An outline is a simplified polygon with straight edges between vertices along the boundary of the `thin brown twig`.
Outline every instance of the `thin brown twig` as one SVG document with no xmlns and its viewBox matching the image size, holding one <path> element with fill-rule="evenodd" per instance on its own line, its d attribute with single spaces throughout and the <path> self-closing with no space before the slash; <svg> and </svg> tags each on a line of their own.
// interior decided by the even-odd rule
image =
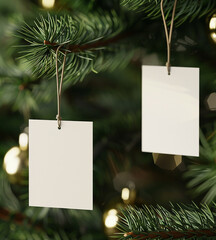
<svg viewBox="0 0 216 240">
<path fill-rule="evenodd" d="M 129 32 L 130 33 L 126 32 L 123 33 L 118 35 L 112 38 L 100 40 L 93 42 L 94 43 L 89 43 L 81 45 L 67 45 L 67 50 L 70 52 L 80 52 L 92 49 L 94 49 L 106 46 L 110 44 L 112 44 L 117 42 L 121 40 L 134 35 L 136 33 Z M 44 40 L 44 45 L 49 45 L 53 47 L 54 49 L 58 47 L 59 45 L 59 43 L 52 43 L 46 40 Z"/>
<path fill-rule="evenodd" d="M 171 239 L 187 238 L 198 237 L 211 237 L 216 236 L 216 229 L 193 229 L 195 230 L 176 231 L 169 231 L 149 232 L 138 234 L 134 234 L 133 232 L 129 232 L 124 234 L 124 237 L 128 237 L 130 236 L 133 238 L 140 239 L 138 240 L 156 239 Z"/>
</svg>

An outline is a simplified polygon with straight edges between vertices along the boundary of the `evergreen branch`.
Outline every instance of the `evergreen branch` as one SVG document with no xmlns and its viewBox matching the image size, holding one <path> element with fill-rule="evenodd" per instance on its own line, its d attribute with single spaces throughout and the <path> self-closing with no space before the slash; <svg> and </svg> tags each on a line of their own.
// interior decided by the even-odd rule
<svg viewBox="0 0 216 240">
<path fill-rule="evenodd" d="M 97 49 L 117 42 L 134 34 L 135 33 L 130 32 L 128 33 L 123 33 L 108 39 L 104 40 L 99 40 L 95 42 L 87 44 L 81 45 L 73 45 L 67 44 L 67 47 L 65 51 L 61 51 L 65 53 L 66 52 L 72 53 L 81 52 L 94 49 Z M 52 46 L 55 51 L 59 45 L 58 43 L 52 43 L 48 41 L 44 40 L 44 45 L 48 45 Z"/>
<path fill-rule="evenodd" d="M 141 208 L 129 206 L 121 210 L 121 214 L 120 219 L 118 223 L 118 228 L 121 233 L 116 237 L 122 239 L 189 239 L 211 239 L 209 238 L 216 239 L 216 206 L 214 202 L 211 211 L 208 206 L 203 204 L 199 207 L 193 203 L 189 205 L 180 204 L 176 205 L 170 204 L 170 210 L 168 210 L 159 205 L 155 207 L 152 206 L 148 207 L 145 205 Z"/>
<path fill-rule="evenodd" d="M 132 232 L 131 232 L 124 234 L 124 237 L 128 237 L 130 236 L 135 239 L 143 240 L 150 239 L 182 239 L 182 238 L 186 239 L 193 238 L 197 239 L 199 237 L 216 237 L 216 229 L 207 229 L 209 230 L 203 229 L 200 229 L 196 230 L 187 230 L 183 232 L 174 231 L 160 232 L 143 233 L 139 234 L 135 234 Z"/>
<path fill-rule="evenodd" d="M 27 61 L 30 68 L 33 69 L 33 73 L 38 76 L 46 75 L 46 77 L 53 77 L 55 74 L 55 61 L 56 55 L 55 50 L 59 45 L 63 45 L 61 52 L 59 56 L 60 63 L 66 50 L 69 54 L 67 56 L 65 72 L 65 77 L 72 79 L 73 83 L 80 81 L 84 78 L 86 74 L 92 71 L 96 72 L 102 69 L 97 67 L 100 65 L 106 66 L 106 68 L 113 67 L 113 62 L 115 62 L 117 68 L 119 65 L 119 60 L 118 56 L 119 52 L 125 53 L 124 58 L 121 59 L 121 63 L 128 63 L 128 57 L 125 57 L 129 50 L 121 45 L 115 45 L 114 43 L 124 37 L 124 34 L 120 35 L 118 34 L 125 31 L 125 26 L 115 12 L 110 13 L 112 14 L 103 13 L 86 16 L 82 15 L 72 17 L 68 15 L 64 16 L 50 16 L 46 19 L 42 17 L 36 21 L 34 26 L 23 26 L 19 32 L 19 36 L 29 43 L 21 53 L 24 55 L 20 58 L 24 58 Z M 106 46 L 112 44 L 112 48 Z M 107 56 L 111 57 L 108 60 Z"/>
<path fill-rule="evenodd" d="M 189 181 L 187 185 L 188 188 L 191 189 L 192 194 L 197 197 L 204 194 L 203 201 L 208 204 L 216 200 L 216 169 L 215 165 L 216 153 L 215 145 L 216 139 L 216 135 L 212 134 L 214 131 L 216 126 L 215 125 L 208 129 L 207 138 L 201 130 L 200 133 L 200 158 L 191 158 L 190 160 L 191 162 L 188 167 L 186 172 L 184 173 L 184 177 Z"/>
<path fill-rule="evenodd" d="M 189 20 L 193 20 L 209 14 L 216 8 L 216 1 L 214 0 L 192 0 L 188 1 L 182 0 L 178 0 L 176 11 L 175 20 L 175 24 L 178 25 L 182 24 L 184 22 L 189 19 Z M 160 0 L 121 0 L 121 5 L 126 7 L 128 10 L 132 11 L 141 12 L 144 14 L 144 18 L 148 18 L 153 19 L 161 18 L 160 4 Z M 174 0 L 165 0 L 164 3 L 164 10 L 166 14 L 166 18 L 167 17 L 171 15 L 172 7 L 173 9 Z"/>
</svg>

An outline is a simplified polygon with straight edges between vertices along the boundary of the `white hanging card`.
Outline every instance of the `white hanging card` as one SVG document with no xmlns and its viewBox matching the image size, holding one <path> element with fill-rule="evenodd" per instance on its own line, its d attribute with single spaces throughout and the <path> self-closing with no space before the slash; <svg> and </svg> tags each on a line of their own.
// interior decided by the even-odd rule
<svg viewBox="0 0 216 240">
<path fill-rule="evenodd" d="M 92 155 L 93 143 L 93 122 L 61 121 L 61 129 L 59 130 L 57 126 L 57 121 L 47 120 L 29 120 L 29 206 L 65 208 L 78 209 L 92 210 L 93 206 L 93 159 Z"/>
<path fill-rule="evenodd" d="M 150 152 L 181 155 L 195 156 L 199 156 L 199 68 L 171 67 L 171 75 L 168 76 L 167 67 L 163 66 L 142 66 L 142 152 Z"/>
</svg>

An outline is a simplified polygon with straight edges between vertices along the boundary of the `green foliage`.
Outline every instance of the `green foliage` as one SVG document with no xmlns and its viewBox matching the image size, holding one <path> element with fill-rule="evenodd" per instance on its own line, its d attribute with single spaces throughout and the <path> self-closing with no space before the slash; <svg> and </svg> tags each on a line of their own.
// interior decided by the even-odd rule
<svg viewBox="0 0 216 240">
<path fill-rule="evenodd" d="M 1 97 L 0 106 L 10 105 L 13 109 L 22 113 L 27 116 L 31 110 L 37 110 L 37 104 L 35 100 L 41 101 L 40 100 L 35 93 L 35 90 L 32 93 L 32 89 L 36 88 L 35 83 L 34 83 L 36 79 L 32 77 L 31 73 L 26 69 L 26 65 L 21 60 L 17 66 L 15 63 L 8 63 L 1 61 L 2 59 L 0 58 L 1 65 L 0 70 L 0 95 Z"/>
<path fill-rule="evenodd" d="M 114 10 L 116 5 L 119 5 L 119 1 L 117 0 L 102 1 L 100 0 L 72 0 L 74 1 L 68 0 L 61 0 L 62 4 L 66 4 L 68 10 L 68 8 L 73 11 L 77 11 L 85 13 L 92 12 L 96 12 L 101 9 L 112 10 L 113 8 Z"/>
<path fill-rule="evenodd" d="M 187 185 L 189 189 L 191 189 L 192 194 L 197 197 L 198 196 L 203 196 L 203 202 L 210 204 L 211 202 L 216 200 L 216 165 L 215 161 L 216 157 L 216 150 L 215 146 L 216 140 L 216 134 L 215 130 L 216 128 L 215 123 L 213 126 L 209 127 L 207 132 L 207 136 L 206 138 L 202 131 L 200 131 L 200 143 L 201 141 L 200 150 L 200 158 L 192 158 L 189 165 L 184 177 L 189 181 Z"/>
<path fill-rule="evenodd" d="M 164 33 L 161 25 L 159 1 L 140 1 L 140 5 L 137 9 L 128 8 L 129 2 L 135 6 L 137 0 L 131 1 L 121 1 L 122 6 L 130 11 L 121 11 L 118 0 L 103 1 L 99 0 L 61 0 L 56 4 L 60 6 L 59 15 L 44 15 L 31 24 L 31 20 L 36 16 L 31 13 L 24 27 L 17 26 L 19 39 L 18 45 L 22 55 L 21 59 L 16 59 L 16 48 L 10 48 L 6 45 L 11 37 L 5 41 L 4 33 L 2 27 L 1 42 L 2 46 L 1 50 L 9 59 L 0 60 L 0 81 L 1 133 L 1 157 L 9 148 L 9 140 L 18 136 L 20 123 L 16 115 L 9 115 L 7 109 L 19 110 L 26 116 L 31 112 L 31 117 L 42 118 L 54 118 L 56 111 L 56 89 L 54 77 L 55 73 L 56 50 L 59 45 L 63 45 L 60 52 L 58 60 L 60 64 L 66 51 L 67 61 L 65 75 L 62 114 L 65 119 L 82 120 L 94 120 L 94 211 L 90 212 L 61 209 L 35 208 L 29 207 L 27 202 L 28 196 L 27 189 L 28 185 L 15 186 L 7 181 L 7 177 L 0 171 L 0 208 L 9 209 L 9 219 L 1 214 L 0 227 L 0 234 L 2 239 L 30 240 L 53 239 L 74 240 L 107 239 L 103 232 L 102 214 L 108 202 L 121 195 L 113 188 L 114 171 L 121 172 L 129 172 L 134 166 L 145 174 L 147 179 L 151 181 L 153 174 L 147 169 L 153 166 L 151 155 L 144 155 L 140 150 L 140 93 L 140 63 L 145 53 L 165 52 L 165 43 L 162 48 L 160 39 Z M 189 229 L 189 223 L 193 224 L 193 229 L 198 229 L 202 224 L 207 228 L 213 227 L 215 213 L 211 213 L 204 204 L 200 211 L 194 205 L 185 210 L 185 206 L 171 206 L 171 212 L 161 207 L 144 209 L 140 215 L 138 209 L 124 214 L 129 218 L 130 226 L 124 221 L 121 230 L 127 232 L 135 229 L 139 232 L 160 230 L 180 229 Z M 177 15 L 178 24 L 185 20 L 199 17 L 203 14 L 208 14 L 215 5 L 214 1 L 199 1 L 200 10 L 196 1 L 179 1 L 177 7 Z M 152 201 L 161 201 L 164 171 L 160 174 L 154 169 L 158 182 L 151 185 L 146 183 L 145 187 L 136 189 L 139 195 L 139 200 Z M 75 83 L 83 80 L 90 71 L 97 72 L 125 67 L 132 58 L 134 54 L 133 50 L 141 46 L 145 47 L 134 57 L 133 68 L 129 67 L 123 71 L 95 75 L 91 73 L 84 83 L 71 87 Z M 183 39 L 200 39 L 206 35 L 193 26 L 180 30 L 174 38 L 179 39 L 179 34 L 183 34 Z M 183 53 L 183 63 L 190 65 L 204 65 L 204 56 L 200 55 L 201 61 L 196 61 L 190 55 L 191 45 L 187 45 L 187 52 Z M 173 1 L 165 2 L 165 12 L 169 14 L 173 5 Z M 159 19 L 157 23 L 149 24 L 149 21 L 141 21 L 145 18 L 152 19 Z M 61 9 L 66 6 L 61 3 L 67 4 L 67 10 L 73 10 L 67 14 Z M 208 45 L 206 40 L 199 45 L 202 49 Z M 1 24 L 6 30 L 10 29 L 2 20 Z M 139 43 L 135 41 L 134 32 L 142 33 L 135 36 Z M 22 216 L 21 221 L 17 222 L 16 216 Z M 192 59 L 185 61 L 186 54 Z M 191 37 L 191 28 L 196 33 Z M 14 6 L 12 0 L 10 0 L 12 10 Z M 10 50 L 10 56 L 4 50 Z M 212 51 L 206 51 L 206 56 Z M 104 11 L 98 10 L 103 6 Z M 214 181 L 212 172 L 211 182 Z M 191 2 L 195 4 L 193 10 Z M 203 165 L 203 172 L 207 165 Z M 131 220 L 127 215 L 131 213 Z M 122 12 L 128 16 L 123 17 Z M 203 25 L 198 29 L 204 29 Z M 46 104 L 52 99 L 52 103 Z M 145 217 L 141 221 L 141 215 Z M 78 13 L 80 11 L 86 15 Z M 9 122 L 12 117 L 13 121 Z"/>
<path fill-rule="evenodd" d="M 94 211 L 82 211 L 66 209 L 44 208 L 38 208 L 29 207 L 27 202 L 19 197 L 15 196 L 14 192 L 19 192 L 18 189 L 22 189 L 20 185 L 17 189 L 16 185 L 8 183 L 8 177 L 1 168 L 0 175 L 0 190 L 1 194 L 0 199 L 0 235 L 1 239 L 18 240 L 67 240 L 72 239 L 76 240 L 81 239 L 80 229 L 86 233 L 91 230 L 97 233 L 102 228 L 101 213 L 97 206 L 94 207 Z M 104 234 L 98 234 L 102 237 Z"/>
<path fill-rule="evenodd" d="M 178 0 L 177 5 L 175 19 L 175 24 L 178 24 L 177 25 L 181 24 L 187 20 L 193 20 L 197 18 L 199 18 L 212 12 L 216 7 L 216 1 L 214 0 L 192 0 L 188 1 L 182 0 Z M 128 10 L 132 11 L 141 12 L 143 13 L 143 17 L 146 18 L 154 19 L 161 18 L 160 1 L 161 0 L 121 0 L 121 5 L 125 6 Z M 173 8 L 174 0 L 165 0 L 164 3 L 164 12 L 166 13 L 166 17 L 171 16 L 171 13 Z"/>
<path fill-rule="evenodd" d="M 79 217 L 77 211 L 61 210 L 57 209 L 39 208 L 29 208 L 29 212 L 28 215 L 17 212 L 13 212 L 13 214 L 9 214 L 8 210 L 0 209 L 1 215 L 3 219 L 0 220 L 0 232 L 2 239 L 19 240 L 17 239 L 36 240 L 68 240 L 73 239 L 75 240 L 82 239 L 77 231 L 79 227 L 86 228 L 85 226 L 88 225 L 88 228 L 97 232 L 100 227 L 99 223 L 101 217 L 98 209 L 95 210 L 94 213 L 90 212 L 86 212 L 82 213 L 79 210 Z M 66 217 L 70 219 L 70 223 L 65 221 Z M 86 224 L 84 224 L 83 217 L 85 220 Z M 54 218 L 53 222 L 49 221 Z M 96 220 L 97 218 L 97 223 L 92 219 Z M 31 217 L 27 216 L 31 214 Z"/>
<path fill-rule="evenodd" d="M 111 174 L 110 158 L 120 171 L 124 171 L 136 161 L 143 162 L 143 155 L 140 151 L 139 143 L 140 137 L 137 140 L 136 134 L 140 134 L 140 76 L 134 68 L 130 66 L 127 69 L 104 74 L 100 73 L 97 75 L 93 74 L 89 75 L 85 82 L 78 84 L 67 89 L 64 94 L 63 117 L 67 119 L 80 120 L 94 119 L 94 199 L 95 205 L 93 211 L 81 211 L 62 209 L 32 208 L 28 206 L 28 186 L 25 186 L 25 193 L 22 185 L 16 186 L 16 196 L 19 195 L 17 201 L 21 204 L 21 208 L 12 213 L 22 213 L 26 218 L 18 224 L 11 219 L 11 221 L 4 221 L 0 219 L 0 232 L 3 228 L 4 235 L 0 233 L 0 237 L 8 236 L 9 239 L 23 240 L 36 239 L 40 240 L 44 239 L 42 234 L 46 233 L 46 239 L 59 239 L 88 240 L 92 239 L 97 240 L 108 239 L 103 232 L 103 225 L 102 214 L 107 202 L 107 193 L 114 192 L 115 196 L 119 197 L 119 193 L 113 190 L 113 177 Z M 54 102 L 44 108 L 44 104 L 39 104 L 38 118 L 46 117 L 56 112 L 56 106 Z M 37 87 L 41 90 L 41 94 L 50 94 L 50 81 L 47 88 L 47 81 L 42 81 Z M 1 204 L 0 207 L 7 207 L 7 196 L 12 199 L 11 195 L 6 195 L 5 190 L 0 189 L 1 195 L 5 196 L 4 201 L 5 205 Z M 43 226 L 41 231 L 31 227 L 38 224 Z M 125 149 L 132 144 L 134 152 Z M 21 192 L 27 196 L 21 198 L 17 191 Z M 55 95 L 55 81 L 54 81 L 52 95 Z M 31 226 L 24 224 L 30 220 Z M 8 187 L 15 186 L 12 184 L 8 183 Z M 1 187 L 7 185 L 0 182 Z M 136 146 L 134 146 L 134 139 L 136 139 Z M 17 141 L 11 145 L 17 145 Z M 85 84 L 89 84 L 87 89 Z M 14 127 L 14 123 L 9 124 Z M 19 130 L 19 125 L 15 127 Z M 100 202 L 105 202 L 104 206 Z M 6 148 L 5 152 L 10 149 Z M 9 134 L 7 129 L 6 134 Z M 43 89 L 41 85 L 44 85 Z"/>
<path fill-rule="evenodd" d="M 73 83 L 83 80 L 86 74 L 92 71 L 95 72 L 124 65 L 130 60 L 132 54 L 128 53 L 128 48 L 123 48 L 124 45 L 120 45 L 111 47 L 103 46 L 103 40 L 106 46 L 107 40 L 113 38 L 125 29 L 124 24 L 114 11 L 110 14 L 100 12 L 102 13 L 87 16 L 80 14 L 72 17 L 68 15 L 62 16 L 54 16 L 48 15 L 47 19 L 42 16 L 34 22 L 34 26 L 25 25 L 21 28 L 19 37 L 24 38 L 30 45 L 21 46 L 26 48 L 22 52 L 22 58 L 26 60 L 30 69 L 33 69 L 33 73 L 39 77 L 44 76 L 48 78 L 55 76 L 56 48 L 61 45 L 62 47 L 60 52 L 58 61 L 61 62 L 64 55 L 67 53 L 65 72 L 65 77 Z"/>
<path fill-rule="evenodd" d="M 118 223 L 118 229 L 122 232 L 117 238 L 124 239 L 189 239 L 211 239 L 207 237 L 210 236 L 215 236 L 212 239 L 216 239 L 216 230 L 215 226 L 216 222 L 216 206 L 214 202 L 211 210 L 207 205 L 198 206 L 193 203 L 188 205 L 180 204 L 176 205 L 170 204 L 170 211 L 161 206 L 157 205 L 156 207 L 150 206 L 149 207 L 145 205 L 141 208 L 129 206 L 125 208 L 121 209 L 121 214 L 120 219 Z"/>
</svg>

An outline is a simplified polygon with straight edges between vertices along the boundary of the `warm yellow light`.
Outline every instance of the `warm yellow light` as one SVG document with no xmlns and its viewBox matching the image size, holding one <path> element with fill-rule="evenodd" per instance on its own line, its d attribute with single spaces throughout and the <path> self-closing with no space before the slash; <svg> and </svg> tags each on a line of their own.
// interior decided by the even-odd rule
<svg viewBox="0 0 216 240">
<path fill-rule="evenodd" d="M 42 0 L 42 6 L 45 8 L 53 8 L 55 3 L 55 0 Z"/>
<path fill-rule="evenodd" d="M 117 215 L 117 210 L 115 209 L 111 209 L 108 211 L 108 215 Z"/>
<path fill-rule="evenodd" d="M 122 189 L 121 198 L 124 200 L 128 200 L 130 195 L 130 190 L 128 188 L 124 188 Z"/>
<path fill-rule="evenodd" d="M 216 33 L 212 33 L 212 38 L 216 39 L 214 38 L 216 38 Z"/>
<path fill-rule="evenodd" d="M 114 228 L 117 224 L 118 220 L 117 211 L 118 210 L 113 209 L 109 210 L 105 219 L 105 226 L 108 228 Z"/>
<path fill-rule="evenodd" d="M 216 43 L 216 33 L 211 33 L 210 35 L 213 41 Z"/>
<path fill-rule="evenodd" d="M 20 165 L 20 161 L 21 161 L 18 155 L 20 154 L 20 149 L 18 147 L 14 147 L 10 149 L 6 154 L 4 158 L 4 164 L 6 172 L 11 175 L 15 174 L 18 170 Z"/>
<path fill-rule="evenodd" d="M 216 29 L 216 15 L 215 15 L 210 19 L 209 26 L 209 27 L 211 30 Z"/>
<path fill-rule="evenodd" d="M 25 133 L 21 133 L 19 136 L 19 141 L 20 149 L 24 151 L 27 150 L 28 146 L 28 135 Z"/>
</svg>

